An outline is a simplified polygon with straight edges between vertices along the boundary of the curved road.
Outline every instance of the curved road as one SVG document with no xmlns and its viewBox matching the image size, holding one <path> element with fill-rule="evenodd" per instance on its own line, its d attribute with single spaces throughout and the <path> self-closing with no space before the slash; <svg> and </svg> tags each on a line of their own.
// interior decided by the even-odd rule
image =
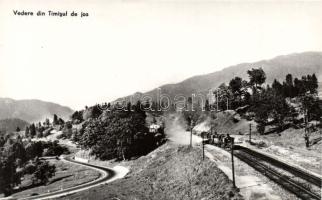
<svg viewBox="0 0 322 200">
<path fill-rule="evenodd" d="M 84 165 L 90 168 L 100 171 L 101 175 L 100 178 L 97 179 L 93 181 L 76 186 L 72 187 L 66 189 L 38 195 L 27 197 L 21 198 L 26 200 L 31 199 L 47 199 L 60 197 L 65 196 L 94 187 L 99 185 L 105 182 L 109 182 L 113 181 L 116 176 L 116 172 L 114 170 L 107 168 L 89 164 L 76 161 L 68 157 L 64 158 L 62 158 L 62 160 L 73 163 L 73 164 Z"/>
</svg>

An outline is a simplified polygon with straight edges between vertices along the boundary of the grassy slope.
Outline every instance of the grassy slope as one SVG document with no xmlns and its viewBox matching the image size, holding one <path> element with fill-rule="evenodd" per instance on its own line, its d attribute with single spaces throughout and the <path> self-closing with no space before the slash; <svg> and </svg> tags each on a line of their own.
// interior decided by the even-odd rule
<svg viewBox="0 0 322 200">
<path fill-rule="evenodd" d="M 238 133 L 244 134 L 248 134 L 249 132 L 249 124 L 252 124 L 252 129 L 254 130 L 257 124 L 253 121 L 248 121 L 244 118 L 240 118 L 238 114 L 234 111 L 230 110 L 228 111 L 220 112 L 216 115 L 216 119 L 213 120 L 214 126 L 214 131 L 215 131 L 221 134 L 225 133 L 234 134 L 240 134 Z M 239 119 L 235 121 L 234 118 L 235 118 Z"/>
<path fill-rule="evenodd" d="M 264 142 L 266 145 L 266 147 L 262 149 L 274 155 L 286 158 L 289 162 L 297 164 L 314 172 L 321 174 L 321 167 L 322 159 L 321 155 L 322 149 L 322 140 L 312 146 L 308 150 L 305 146 L 305 141 L 303 137 L 304 129 L 296 129 L 290 128 L 285 130 L 279 134 L 273 133 L 265 135 L 258 135 L 256 128 L 256 123 L 242 119 L 237 122 L 234 122 L 233 117 L 234 111 L 227 112 L 218 113 L 217 117 L 214 121 L 216 125 L 215 130 L 219 133 L 228 133 L 234 135 L 242 132 L 244 140 L 248 140 L 249 136 L 244 134 L 249 134 L 249 124 L 252 123 L 252 138 Z M 319 132 L 311 133 L 311 139 L 322 137 Z"/>
<path fill-rule="evenodd" d="M 98 171 L 82 166 L 76 165 L 53 159 L 49 162 L 56 165 L 56 171 L 55 176 L 51 178 L 49 183 L 45 187 L 44 185 L 36 187 L 31 187 L 31 183 L 30 176 L 26 176 L 22 183 L 21 187 L 25 189 L 24 190 L 13 194 L 12 196 L 16 198 L 20 198 L 25 196 L 29 196 L 34 193 L 42 194 L 51 191 L 55 191 L 66 188 L 78 185 L 97 179 L 100 175 Z"/>
<path fill-rule="evenodd" d="M 321 155 L 322 149 L 322 140 L 311 146 L 308 150 L 305 146 L 305 141 L 303 137 L 304 129 L 294 129 L 290 128 L 282 132 L 280 136 L 276 134 L 272 134 L 263 136 L 258 135 L 253 137 L 263 141 L 267 144 L 267 148 L 263 149 L 268 152 L 276 155 L 286 159 L 293 163 L 296 163 L 304 168 L 320 174 L 321 174 L 321 169 L 322 159 Z M 320 133 L 317 131 L 310 135 L 310 140 L 321 137 Z"/>
<path fill-rule="evenodd" d="M 124 199 L 128 200 L 135 199 L 145 200 L 156 199 L 171 199 L 175 200 L 182 199 L 216 199 L 220 200 L 231 199 L 242 199 L 238 192 L 232 188 L 232 183 L 224 173 L 217 168 L 215 164 L 207 159 L 202 163 L 201 152 L 198 148 L 191 149 L 187 147 L 170 144 L 167 143 L 153 152 L 149 154 L 131 162 L 131 172 L 124 179 L 118 180 L 107 185 L 101 186 L 66 197 L 66 199 Z"/>
</svg>

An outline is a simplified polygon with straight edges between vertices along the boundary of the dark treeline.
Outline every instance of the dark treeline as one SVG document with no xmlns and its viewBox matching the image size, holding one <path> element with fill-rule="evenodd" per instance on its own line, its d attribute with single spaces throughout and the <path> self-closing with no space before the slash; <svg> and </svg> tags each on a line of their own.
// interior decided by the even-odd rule
<svg viewBox="0 0 322 200">
<path fill-rule="evenodd" d="M 304 76 L 303 75 L 301 79 L 296 78 L 293 80 L 292 74 L 288 74 L 283 82 L 284 83 L 281 83 L 275 79 L 272 85 L 272 87 L 276 92 L 277 94 L 282 96 L 286 98 L 286 97 L 290 97 L 291 98 L 305 95 L 307 93 L 313 94 L 317 94 L 318 82 L 318 81 L 315 74 Z"/>
<path fill-rule="evenodd" d="M 257 131 L 263 134 L 267 125 L 271 125 L 275 126 L 277 131 L 279 132 L 291 125 L 300 125 L 312 120 L 320 120 L 322 111 L 319 105 L 321 103 L 317 96 L 318 82 L 315 74 L 302 76 L 301 79 L 297 78 L 293 79 L 292 74 L 287 74 L 284 81 L 282 83 L 275 79 L 271 85 L 264 85 L 266 78 L 265 72 L 260 68 L 256 69 L 252 69 L 247 72 L 249 76 L 249 81 L 243 80 L 239 77 L 234 77 L 229 83 L 229 85 L 223 84 L 219 86 L 217 94 L 218 94 L 218 104 L 219 110 L 234 109 L 243 110 L 245 115 L 249 119 L 254 119 L 257 123 Z M 304 115 L 304 118 L 299 118 L 300 113 Z M 244 107 L 247 109 L 240 109 Z"/>
</svg>

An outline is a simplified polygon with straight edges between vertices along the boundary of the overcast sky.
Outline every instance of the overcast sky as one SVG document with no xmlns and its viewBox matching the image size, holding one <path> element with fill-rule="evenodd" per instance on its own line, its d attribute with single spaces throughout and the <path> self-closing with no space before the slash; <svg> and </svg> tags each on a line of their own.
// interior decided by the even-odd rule
<svg viewBox="0 0 322 200">
<path fill-rule="evenodd" d="M 166 83 L 175 83 L 191 76 L 213 72 L 234 64 L 272 58 L 278 55 L 309 51 L 322 51 L 322 2 L 272 2 L 242 3 L 238 1 L 227 2 L 219 1 L 187 0 L 167 1 L 143 0 L 101 1 L 97 0 L 85 1 L 51 1 L 47 0 L 31 1 L 0 0 L 0 97 L 8 97 L 16 99 L 38 99 L 55 102 L 76 109 L 105 101 L 111 101 L 119 97 L 131 94 L 137 91 L 146 91 Z M 58 17 L 48 16 L 48 11 L 88 12 L 90 16 L 86 18 L 74 17 Z M 15 16 L 13 10 L 37 12 L 39 10 L 45 11 L 47 16 L 39 17 Z"/>
</svg>

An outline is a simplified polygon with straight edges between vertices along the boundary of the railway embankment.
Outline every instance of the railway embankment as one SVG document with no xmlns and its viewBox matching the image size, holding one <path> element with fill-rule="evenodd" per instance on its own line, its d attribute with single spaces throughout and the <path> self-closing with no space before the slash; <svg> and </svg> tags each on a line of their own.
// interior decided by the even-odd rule
<svg viewBox="0 0 322 200">
<path fill-rule="evenodd" d="M 245 199 L 239 194 L 238 189 L 233 188 L 231 180 L 220 170 L 216 164 L 208 159 L 202 160 L 202 154 L 201 149 L 196 147 L 190 149 L 188 145 L 179 145 L 172 142 L 169 142 L 152 152 L 135 160 L 122 163 L 130 168 L 130 172 L 123 178 L 111 183 L 94 188 L 66 197 L 66 199 L 130 199 L 152 200 L 167 199 L 171 200 L 184 199 L 217 199 L 226 200 L 230 199 L 239 200 Z"/>
<path fill-rule="evenodd" d="M 242 196 L 247 200 L 265 199 L 276 200 L 294 200 L 299 199 L 296 195 L 283 188 L 278 184 L 272 181 L 267 177 L 263 174 L 252 167 L 248 164 L 241 160 L 235 157 L 234 159 L 235 163 L 235 171 L 236 185 L 239 189 Z M 205 145 L 206 152 L 206 156 L 212 161 L 232 180 L 232 171 L 231 154 L 225 150 L 215 146 L 211 145 Z"/>
</svg>

